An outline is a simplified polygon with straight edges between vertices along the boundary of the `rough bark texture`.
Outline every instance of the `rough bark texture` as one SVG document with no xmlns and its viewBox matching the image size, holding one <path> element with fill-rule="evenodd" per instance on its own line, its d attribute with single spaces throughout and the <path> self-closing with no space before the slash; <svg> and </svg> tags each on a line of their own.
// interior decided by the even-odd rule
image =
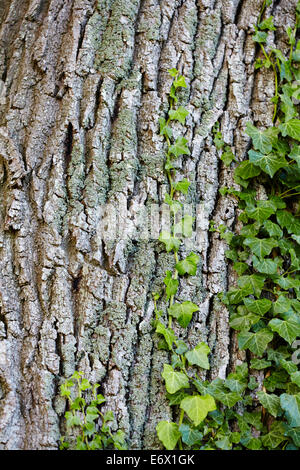
<svg viewBox="0 0 300 470">
<path fill-rule="evenodd" d="M 227 312 L 218 300 L 217 293 L 225 290 L 233 279 L 224 256 L 226 245 L 216 234 L 208 231 L 210 218 L 230 226 L 236 222 L 235 200 L 218 194 L 221 185 L 232 185 L 232 169 L 224 168 L 212 141 L 211 129 L 216 120 L 220 120 L 225 141 L 232 146 L 240 161 L 244 158 L 250 140 L 242 133 L 248 119 L 262 125 L 271 123 L 272 105 L 268 102 L 274 91 L 271 71 L 254 72 L 253 63 L 257 51 L 251 38 L 252 25 L 257 19 L 263 0 L 0 0 L 0 61 L 0 449 L 57 449 L 59 436 L 64 430 L 65 401 L 59 397 L 59 384 L 75 370 L 80 370 L 92 381 L 101 382 L 108 406 L 116 414 L 115 426 L 126 431 L 131 449 L 160 447 L 155 430 L 157 421 L 171 417 L 160 372 L 167 353 L 156 348 L 157 340 L 152 329 L 153 305 L 150 293 L 162 285 L 165 269 L 172 266 L 172 259 L 155 239 L 147 240 L 140 236 L 146 217 L 140 217 L 141 212 L 162 201 L 167 182 L 163 170 L 163 139 L 158 136 L 158 118 L 167 108 L 167 95 L 170 85 L 169 68 L 176 67 L 187 77 L 189 88 L 180 95 L 190 112 L 185 135 L 191 144 L 192 158 L 183 158 L 180 173 L 190 179 L 189 203 L 197 220 L 197 231 L 183 249 L 199 253 L 202 261 L 197 276 L 181 284 L 179 298 L 189 299 L 201 305 L 186 335 L 191 345 L 200 340 L 207 341 L 212 351 L 209 377 L 224 376 L 238 359 L 235 342 L 229 331 Z M 278 0 L 267 11 L 275 16 L 277 46 L 285 48 L 284 26 L 293 25 L 296 0 Z M 116 239 L 109 236 L 117 225 L 120 231 Z M 112 209 L 104 218 L 102 211 L 109 203 Z"/>
</svg>

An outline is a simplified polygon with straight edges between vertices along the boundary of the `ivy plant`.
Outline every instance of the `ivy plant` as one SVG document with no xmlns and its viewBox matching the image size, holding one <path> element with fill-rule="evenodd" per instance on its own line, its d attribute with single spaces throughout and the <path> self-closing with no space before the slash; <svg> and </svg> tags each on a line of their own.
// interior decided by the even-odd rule
<svg viewBox="0 0 300 470">
<path fill-rule="evenodd" d="M 115 418 L 113 414 L 110 410 L 103 414 L 100 409 L 106 400 L 102 394 L 98 394 L 97 389 L 101 386 L 97 383 L 92 386 L 88 380 L 84 378 L 82 372 L 75 371 L 73 375 L 61 385 L 60 390 L 61 397 L 65 397 L 68 405 L 68 409 L 65 413 L 67 435 L 61 437 L 60 450 L 74 449 L 77 450 L 92 450 L 111 449 L 126 450 L 126 445 L 124 432 L 120 430 L 112 434 L 109 423 Z"/>
<path fill-rule="evenodd" d="M 193 218 L 188 216 L 176 221 L 176 214 L 181 207 L 176 194 L 187 194 L 189 186 L 187 178 L 175 183 L 177 158 L 189 155 L 188 141 L 182 135 L 174 139 L 170 121 L 176 121 L 184 127 L 188 111 L 182 106 L 178 106 L 177 89 L 186 86 L 185 78 L 174 68 L 169 71 L 173 79 L 169 96 L 169 116 L 160 118 L 160 135 L 164 136 L 166 143 L 165 171 L 169 182 L 169 191 L 165 199 L 173 215 L 171 232 L 164 231 L 159 236 L 166 250 L 174 254 L 174 269 L 166 271 L 164 298 L 167 303 L 167 320 L 157 306 L 160 295 L 154 294 L 156 332 L 162 339 L 158 346 L 170 352 L 170 362 L 164 365 L 162 375 L 166 388 L 167 397 L 177 416 L 174 421 L 160 421 L 156 428 L 159 439 L 166 449 L 250 449 L 300 449 L 300 373 L 295 350 L 300 332 L 300 154 L 299 150 L 300 132 L 299 108 L 300 88 L 300 42 L 295 38 L 300 23 L 300 1 L 296 8 L 296 23 L 294 28 L 286 28 L 290 48 L 287 57 L 281 50 L 268 46 L 269 33 L 276 30 L 272 16 L 264 18 L 266 8 L 273 2 L 265 0 L 252 38 L 260 46 L 261 56 L 255 61 L 255 69 L 270 68 L 274 74 L 275 92 L 272 102 L 274 106 L 272 125 L 266 129 L 259 128 L 249 121 L 245 130 L 252 143 L 247 159 L 235 166 L 234 179 L 241 189 L 222 187 L 220 191 L 222 195 L 232 195 L 238 200 L 240 229 L 235 232 L 222 225 L 217 228 L 212 220 L 210 230 L 217 231 L 229 246 L 226 255 L 237 275 L 236 286 L 219 296 L 230 312 L 230 327 L 236 332 L 239 349 L 246 351 L 246 360 L 224 379 L 217 378 L 210 382 L 200 378 L 209 367 L 209 347 L 202 341 L 192 349 L 175 334 L 174 321 L 184 328 L 188 326 L 198 306 L 189 300 L 178 302 L 176 296 L 182 276 L 194 276 L 200 259 L 194 252 L 179 260 L 179 250 L 184 237 L 190 235 L 193 225 Z M 213 129 L 215 147 L 220 151 L 223 163 L 228 166 L 236 165 L 237 159 L 229 146 L 224 143 L 218 122 Z M 264 186 L 265 195 L 262 199 L 257 189 Z"/>
</svg>

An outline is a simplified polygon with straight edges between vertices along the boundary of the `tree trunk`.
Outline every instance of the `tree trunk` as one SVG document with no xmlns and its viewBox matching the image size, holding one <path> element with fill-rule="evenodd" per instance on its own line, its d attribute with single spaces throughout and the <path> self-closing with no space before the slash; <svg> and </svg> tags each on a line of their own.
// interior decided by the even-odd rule
<svg viewBox="0 0 300 470">
<path fill-rule="evenodd" d="M 226 243 L 208 229 L 210 220 L 232 226 L 236 221 L 235 199 L 218 193 L 219 187 L 233 185 L 232 169 L 224 166 L 212 141 L 212 126 L 219 120 L 224 138 L 242 161 L 250 143 L 243 132 L 248 119 L 259 125 L 271 124 L 274 87 L 271 71 L 254 72 L 254 61 L 257 51 L 251 37 L 263 0 L 2 0 L 0 7 L 1 30 L 0 75 L 0 449 L 57 449 L 60 434 L 64 432 L 65 400 L 59 396 L 59 385 L 77 369 L 93 382 L 100 382 L 109 409 L 115 412 L 115 427 L 125 431 L 131 449 L 156 449 L 161 447 L 154 428 L 158 422 L 171 416 L 160 371 L 168 353 L 157 348 L 158 341 L 151 323 L 154 308 L 151 293 L 162 286 L 165 270 L 172 267 L 172 258 L 158 241 L 150 216 L 156 217 L 168 183 L 164 173 L 164 141 L 158 134 L 158 119 L 167 109 L 167 95 L 171 80 L 167 70 L 176 66 L 187 79 L 188 88 L 181 93 L 181 100 L 190 110 L 184 135 L 190 142 L 191 158 L 182 158 L 180 173 L 192 182 L 189 192 L 189 209 L 196 218 L 196 231 L 181 250 L 194 250 L 202 259 L 197 276 L 181 282 L 179 296 L 197 303 L 200 308 L 186 334 L 191 346 L 200 340 L 206 341 L 211 349 L 209 378 L 226 375 L 240 357 L 228 326 L 228 314 L 216 295 L 235 281 L 225 258 Z M 274 14 L 277 30 L 274 40 L 280 48 L 286 49 L 284 28 L 294 23 L 295 0 L 276 0 L 266 13 Z"/>
</svg>

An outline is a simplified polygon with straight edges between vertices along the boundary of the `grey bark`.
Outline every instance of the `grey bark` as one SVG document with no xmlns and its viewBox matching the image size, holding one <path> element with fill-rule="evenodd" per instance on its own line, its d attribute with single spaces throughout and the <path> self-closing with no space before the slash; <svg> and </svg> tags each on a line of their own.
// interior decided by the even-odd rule
<svg viewBox="0 0 300 470">
<path fill-rule="evenodd" d="M 196 277 L 182 283 L 178 297 L 196 302 L 200 308 L 187 332 L 181 331 L 192 346 L 200 340 L 207 341 L 212 351 L 209 378 L 226 375 L 240 357 L 228 326 L 228 314 L 216 296 L 235 281 L 224 255 L 227 246 L 216 234 L 208 231 L 210 219 L 231 226 L 236 223 L 236 204 L 233 198 L 220 196 L 218 190 L 223 185 L 231 186 L 233 169 L 224 167 L 212 141 L 211 127 L 220 120 L 225 141 L 232 147 L 240 161 L 244 158 L 250 141 L 243 132 L 248 119 L 260 125 L 271 124 L 272 108 L 269 100 L 275 90 L 271 72 L 254 73 L 255 48 L 251 36 L 263 0 L 2 0 L 0 7 L 0 102 L 0 449 L 57 449 L 60 433 L 64 433 L 65 401 L 59 397 L 59 385 L 77 369 L 93 382 L 98 381 L 116 418 L 115 427 L 125 431 L 131 449 L 160 448 L 154 429 L 159 420 L 172 417 L 161 376 L 162 365 L 167 359 L 166 352 L 157 349 L 157 339 L 152 329 L 153 307 L 151 292 L 162 286 L 165 270 L 172 267 L 172 259 L 155 239 L 145 240 L 138 233 L 145 228 L 139 218 L 140 211 L 162 202 L 167 183 L 163 169 L 163 139 L 158 136 L 158 117 L 166 111 L 170 79 L 167 70 L 175 66 L 187 77 L 188 89 L 180 94 L 189 111 L 185 135 L 191 144 L 192 158 L 183 158 L 178 176 L 186 176 L 192 183 L 188 199 L 198 228 L 182 250 L 182 254 L 191 249 L 202 258 Z M 274 40 L 279 47 L 287 48 L 283 27 L 293 24 L 296 0 L 278 0 L 268 9 L 278 28 Z M 117 208 L 117 221 L 108 213 L 103 216 L 102 209 L 108 206 Z M 116 224 L 123 229 L 115 240 L 108 237 Z M 105 236 L 101 235 L 104 224 L 107 228 Z"/>
</svg>

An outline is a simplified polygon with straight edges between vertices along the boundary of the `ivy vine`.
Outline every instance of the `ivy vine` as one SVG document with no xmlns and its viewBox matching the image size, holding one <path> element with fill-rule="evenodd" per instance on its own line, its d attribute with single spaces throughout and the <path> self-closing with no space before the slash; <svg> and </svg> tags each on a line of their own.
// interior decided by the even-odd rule
<svg viewBox="0 0 300 470">
<path fill-rule="evenodd" d="M 283 449 L 296 450 L 300 448 L 300 373 L 298 366 L 297 348 L 300 331 L 300 154 L 299 146 L 300 136 L 299 104 L 300 94 L 300 41 L 296 41 L 297 30 L 300 26 L 300 1 L 296 8 L 296 23 L 294 28 L 286 28 L 290 47 L 288 58 L 278 49 L 270 47 L 268 43 L 269 34 L 276 30 L 272 16 L 263 19 L 265 10 L 272 2 L 265 0 L 252 38 L 261 48 L 261 56 L 255 62 L 255 69 L 265 68 L 273 70 L 275 87 L 272 127 L 260 129 L 248 121 L 245 132 L 252 140 L 252 147 L 248 153 L 248 159 L 238 164 L 234 173 L 234 179 L 241 189 L 224 187 L 219 190 L 222 195 L 231 195 L 238 200 L 240 229 L 234 233 L 224 225 L 217 227 L 211 222 L 211 230 L 216 231 L 230 245 L 226 255 L 237 275 L 236 286 L 219 296 L 230 312 L 230 327 L 236 331 L 239 349 L 246 351 L 246 361 L 224 379 L 218 378 L 210 382 L 200 379 L 199 371 L 209 369 L 209 347 L 202 342 L 192 349 L 176 335 L 173 325 L 175 321 L 182 327 L 187 327 L 199 306 L 189 301 L 175 301 L 181 276 L 195 276 L 200 257 L 193 253 L 181 260 L 178 254 L 183 238 L 192 234 L 193 218 L 188 216 L 175 220 L 181 205 L 175 193 L 187 194 L 190 184 L 187 178 L 175 183 L 176 161 L 180 155 L 190 155 L 187 140 L 181 136 L 174 139 L 171 124 L 174 119 L 184 126 L 188 110 L 182 106 L 176 107 L 178 102 L 177 90 L 187 85 L 184 78 L 175 68 L 169 71 L 173 79 L 169 97 L 168 118 L 160 117 L 160 135 L 164 136 L 167 147 L 165 169 L 169 184 L 169 192 L 165 198 L 172 214 L 172 227 L 170 232 L 163 230 L 159 237 L 167 252 L 174 253 L 174 271 L 166 271 L 164 298 L 167 302 L 168 319 L 164 320 L 163 312 L 156 305 L 162 294 L 154 293 L 156 333 L 162 338 L 158 346 L 170 352 L 171 362 L 164 364 L 162 375 L 165 382 L 169 403 L 177 414 L 177 420 L 159 422 L 156 428 L 158 437 L 166 449 L 250 449 Z M 214 142 L 225 165 L 230 165 L 237 160 L 230 147 L 224 143 L 218 124 L 214 128 Z M 264 197 L 259 189 L 264 188 Z"/>
</svg>

